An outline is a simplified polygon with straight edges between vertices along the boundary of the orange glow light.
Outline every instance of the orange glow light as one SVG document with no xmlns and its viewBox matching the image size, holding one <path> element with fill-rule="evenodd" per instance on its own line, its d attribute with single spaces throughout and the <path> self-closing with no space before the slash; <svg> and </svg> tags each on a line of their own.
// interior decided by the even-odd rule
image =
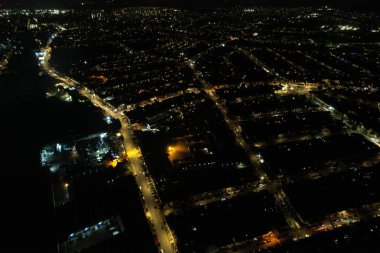
<svg viewBox="0 0 380 253">
<path fill-rule="evenodd" d="M 140 151 L 136 148 L 132 149 L 128 151 L 127 152 L 127 157 L 132 158 L 137 158 L 141 156 L 141 155 Z"/>
<path fill-rule="evenodd" d="M 106 166 L 114 168 L 116 167 L 118 163 L 118 159 L 114 159 L 114 160 L 106 162 Z"/>
</svg>

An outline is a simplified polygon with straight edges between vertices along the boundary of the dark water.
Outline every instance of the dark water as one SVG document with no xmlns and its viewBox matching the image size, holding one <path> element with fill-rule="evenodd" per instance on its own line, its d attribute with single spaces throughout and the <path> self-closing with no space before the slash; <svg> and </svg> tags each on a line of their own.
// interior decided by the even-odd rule
<svg viewBox="0 0 380 253">
<path fill-rule="evenodd" d="M 30 49 L 22 50 L 20 54 L 11 56 L 7 70 L 0 75 L 0 98 L 1 162 L 2 196 L 3 218 L 6 222 L 6 240 L 13 252 L 21 252 L 26 249 L 30 252 L 53 252 L 56 248 L 54 236 L 54 214 L 51 199 L 50 186 L 46 172 L 40 167 L 39 154 L 42 147 L 50 143 L 62 140 L 69 140 L 100 131 L 107 127 L 101 111 L 91 106 L 90 102 L 84 103 L 75 102 L 71 103 L 63 102 L 55 98 L 46 98 L 45 93 L 55 82 L 46 76 L 40 76 L 38 66 L 31 47 Z"/>
<path fill-rule="evenodd" d="M 21 54 L 11 57 L 8 70 L 0 76 L 0 108 L 1 122 L 0 120 L 2 150 L 1 155 L 1 172 L 3 200 L 2 206 L 5 211 L 6 231 L 6 247 L 15 252 L 28 249 L 43 252 L 51 252 L 54 248 L 54 239 L 49 231 L 54 231 L 52 219 L 53 210 L 49 203 L 50 195 L 45 173 L 39 167 L 39 150 L 44 138 L 42 127 L 43 123 L 43 110 L 44 102 L 43 90 L 39 84 L 38 71 L 36 67 L 32 53 L 28 50 L 24 50 Z M 39 228 L 41 232 L 36 236 L 35 229 Z"/>
<path fill-rule="evenodd" d="M 2 223 L 5 234 L 5 248 L 9 248 L 11 252 L 56 252 L 57 248 L 56 237 L 58 220 L 55 214 L 52 201 L 50 178 L 47 170 L 40 167 L 40 151 L 44 146 L 61 141 L 65 142 L 76 139 L 95 133 L 118 130 L 120 126 L 119 122 L 109 125 L 105 122 L 103 112 L 81 97 L 74 91 L 69 91 L 73 98 L 73 102 L 67 103 L 53 97 L 46 99 L 46 92 L 51 90 L 57 82 L 46 75 L 41 75 L 33 52 L 34 48 L 30 47 L 23 50 L 10 58 L 8 68 L 0 76 L 0 112 L 1 150 L 0 154 Z M 106 241 L 92 248 L 88 252 L 154 252 L 155 246 L 143 209 L 140 202 L 138 189 L 133 177 L 123 178 L 107 191 L 95 196 L 95 202 L 100 201 L 101 196 L 106 195 L 105 199 L 109 202 L 113 213 L 120 214 L 124 224 L 128 227 L 124 236 L 111 241 Z M 88 193 L 87 197 L 91 195 L 91 189 L 82 184 L 82 191 Z M 69 212 L 66 217 L 72 222 Z"/>
</svg>

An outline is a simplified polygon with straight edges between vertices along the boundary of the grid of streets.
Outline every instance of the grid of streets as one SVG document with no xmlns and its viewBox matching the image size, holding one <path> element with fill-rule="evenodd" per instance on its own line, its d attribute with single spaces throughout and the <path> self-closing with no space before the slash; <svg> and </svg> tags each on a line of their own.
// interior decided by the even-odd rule
<svg viewBox="0 0 380 253">
<path fill-rule="evenodd" d="M 262 8 L 194 11 L 158 8 L 130 8 L 118 10 L 80 10 L 34 11 L 27 27 L 36 33 L 44 31 L 49 37 L 36 54 L 41 70 L 66 88 L 74 90 L 104 112 L 108 118 L 121 123 L 119 132 L 87 137 L 105 139 L 99 145 L 113 156 L 108 165 L 123 163 L 138 185 L 142 204 L 159 252 L 248 252 L 272 249 L 288 242 L 303 240 L 380 216 L 380 193 L 376 186 L 379 179 L 380 151 L 380 93 L 378 80 L 380 75 L 380 21 L 378 17 L 326 8 Z M 60 188 L 61 195 L 56 197 L 60 204 L 70 201 L 68 181 Z M 7 52 L 1 60 L 0 71 L 13 49 L 4 43 L 0 50 Z M 24 15 L 20 13 L 2 12 L 2 16 Z M 80 147 L 80 140 L 70 150 Z M 45 148 L 43 160 L 49 155 Z"/>
</svg>

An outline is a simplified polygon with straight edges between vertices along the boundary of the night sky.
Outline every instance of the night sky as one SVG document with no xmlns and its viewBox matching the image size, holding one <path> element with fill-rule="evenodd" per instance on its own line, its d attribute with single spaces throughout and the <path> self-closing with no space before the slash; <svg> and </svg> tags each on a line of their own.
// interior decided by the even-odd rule
<svg viewBox="0 0 380 253">
<path fill-rule="evenodd" d="M 194 5 L 222 5 L 227 3 L 227 5 L 234 5 L 238 3 L 242 4 L 251 3 L 259 5 L 284 6 L 294 5 L 295 6 L 315 6 L 328 5 L 336 7 L 349 8 L 354 8 L 367 9 L 372 11 L 376 11 L 376 1 L 370 0 L 353 1 L 341 0 L 190 0 L 192 1 L 184 0 L 0 0 L 0 4 L 6 7 L 64 7 L 78 5 L 81 3 L 110 4 L 108 3 L 126 4 L 130 3 L 134 5 L 143 4 L 158 4 L 180 5 L 194 3 Z"/>
</svg>

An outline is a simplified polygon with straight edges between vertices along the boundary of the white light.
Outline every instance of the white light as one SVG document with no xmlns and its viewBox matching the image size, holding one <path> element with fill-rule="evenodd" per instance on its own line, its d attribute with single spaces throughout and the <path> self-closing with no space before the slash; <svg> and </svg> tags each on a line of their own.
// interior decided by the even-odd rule
<svg viewBox="0 0 380 253">
<path fill-rule="evenodd" d="M 112 117 L 108 116 L 104 119 L 106 120 L 107 124 L 111 124 L 112 122 L 111 118 Z"/>
<path fill-rule="evenodd" d="M 54 165 L 49 168 L 50 172 L 54 173 L 58 171 L 58 169 L 59 169 L 57 165 Z"/>
</svg>

